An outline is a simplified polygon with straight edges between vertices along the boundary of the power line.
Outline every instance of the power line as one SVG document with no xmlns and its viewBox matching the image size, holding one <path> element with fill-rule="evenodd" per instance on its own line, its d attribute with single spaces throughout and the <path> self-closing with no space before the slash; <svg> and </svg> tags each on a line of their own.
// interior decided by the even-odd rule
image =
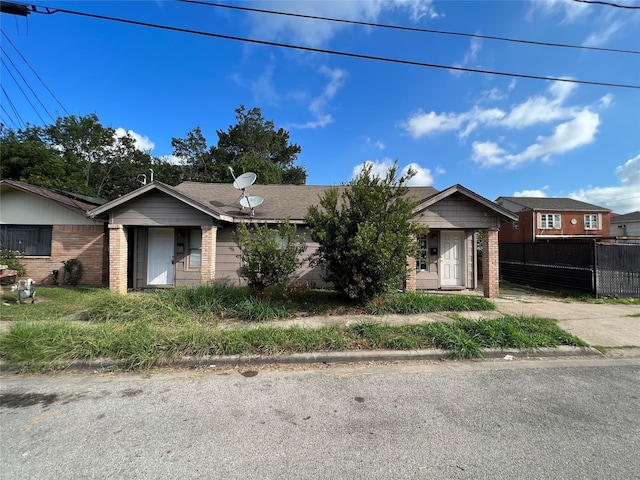
<svg viewBox="0 0 640 480">
<path fill-rule="evenodd" d="M 2 46 L 0 46 L 0 50 L 8 60 L 26 85 L 32 93 L 42 107 L 52 120 L 56 121 L 55 120 L 34 90 L 31 87 L 25 78 L 17 67 L 11 59 L 8 54 Z M 2 63 L 4 64 L 4 60 Z M 5 66 L 6 68 L 6 63 Z"/>
<path fill-rule="evenodd" d="M 590 50 L 598 51 L 633 54 L 640 54 L 640 51 L 634 50 L 619 49 L 547 42 L 519 39 L 504 37 L 448 31 L 401 26 L 352 20 L 340 19 L 329 17 L 311 15 L 277 11 L 223 4 L 213 3 L 200 0 L 177 0 L 181 2 L 236 10 L 287 16 L 300 18 L 321 20 L 342 23 L 367 26 L 415 32 L 457 36 L 477 38 L 542 46 Z"/>
<path fill-rule="evenodd" d="M 5 108 L 4 105 L 0 104 L 0 108 L 5 114 L 5 115 L 13 125 L 16 129 L 18 129 L 18 125 L 17 124 L 14 120 L 13 118 Z"/>
<path fill-rule="evenodd" d="M 16 84 L 18 88 L 22 93 L 27 101 L 31 106 L 35 112 L 38 117 L 39 117 L 43 124 L 45 123 L 44 119 L 42 117 L 31 101 L 30 99 L 21 86 L 11 71 L 6 64 L 4 60 L 4 58 L 0 58 L 1 63 L 5 66 L 5 68 L 9 74 Z"/>
<path fill-rule="evenodd" d="M 52 9 L 48 7 L 39 7 L 34 5 L 34 9 L 45 8 L 44 12 L 33 10 L 37 13 L 44 14 L 64 13 L 86 17 L 160 29 L 244 42 L 299 50 L 355 58 L 424 67 L 495 75 L 509 77 L 570 83 L 621 88 L 640 89 L 640 85 L 613 83 L 536 75 L 513 73 L 438 64 L 398 59 L 330 50 L 247 38 L 226 35 L 183 28 L 162 25 L 102 15 L 63 9 Z"/>
<path fill-rule="evenodd" d="M 602 5 L 607 6 L 624 9 L 640 10 L 640 6 L 635 6 L 618 4 L 616 3 L 597 0 L 572 0 L 579 3 L 592 4 Z"/>
<path fill-rule="evenodd" d="M 42 79 L 28 61 L 22 54 L 3 30 L 1 30 L 3 35 L 20 56 L 27 65 L 35 75 L 45 88 L 56 101 L 67 115 L 69 115 L 69 113 L 64 106 Z"/>
<path fill-rule="evenodd" d="M 6 91 L 3 85 L 0 85 L 0 88 L 4 94 L 9 104 L 20 123 L 24 126 L 25 124 L 14 105 Z"/>
</svg>

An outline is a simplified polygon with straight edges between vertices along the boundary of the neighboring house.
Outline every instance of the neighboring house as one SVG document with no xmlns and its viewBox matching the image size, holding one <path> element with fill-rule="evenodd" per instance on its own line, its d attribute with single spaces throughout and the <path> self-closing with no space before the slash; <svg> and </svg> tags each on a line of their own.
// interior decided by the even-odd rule
<svg viewBox="0 0 640 480">
<path fill-rule="evenodd" d="M 300 185 L 252 185 L 250 194 L 264 197 L 264 203 L 256 208 L 253 216 L 249 209 L 241 210 L 242 193 L 230 184 L 214 184 L 186 182 L 174 187 L 156 181 L 89 211 L 90 218 L 107 220 L 109 233 L 109 285 L 112 290 L 125 294 L 128 288 L 162 288 L 225 281 L 235 284 L 243 283 L 239 273 L 241 264 L 232 234 L 240 221 L 273 224 L 286 219 L 298 226 L 298 231 L 307 235 L 307 256 L 318 247 L 311 240 L 304 221 L 309 206 L 316 203 L 328 187 Z M 503 208 L 460 185 L 456 185 L 440 192 L 430 187 L 412 187 L 409 192 L 421 200 L 415 219 L 430 226 L 430 233 L 419 241 L 425 256 L 419 261 L 411 260 L 411 274 L 407 280 L 407 289 L 476 289 L 477 283 L 475 231 L 484 231 L 484 294 L 495 297 L 498 293 L 498 245 L 497 232 L 502 222 L 513 220 L 517 217 Z M 324 286 L 320 270 L 304 264 L 296 273 L 296 279 L 318 287 Z"/>
<path fill-rule="evenodd" d="M 636 211 L 630 213 L 611 217 L 611 236 L 616 237 L 640 237 L 640 211 Z"/>
<path fill-rule="evenodd" d="M 573 240 L 584 239 L 601 239 L 610 236 L 610 210 L 605 208 L 568 198 L 528 197 L 508 197 L 502 196 L 495 199 L 497 204 L 518 215 L 518 219 L 503 226 L 499 233 L 499 242 L 504 243 L 531 243 L 543 241 Z"/>
<path fill-rule="evenodd" d="M 63 281 L 63 262 L 72 259 L 78 259 L 82 263 L 83 273 L 79 284 L 92 285 L 106 284 L 106 227 L 104 221 L 87 218 L 87 212 L 99 206 L 103 201 L 63 191 L 36 186 L 12 180 L 0 180 L 0 243 L 3 248 L 19 251 L 22 257 L 20 261 L 26 268 L 27 276 L 35 280 L 36 284 L 54 284 L 53 270 L 59 270 L 59 281 Z"/>
</svg>

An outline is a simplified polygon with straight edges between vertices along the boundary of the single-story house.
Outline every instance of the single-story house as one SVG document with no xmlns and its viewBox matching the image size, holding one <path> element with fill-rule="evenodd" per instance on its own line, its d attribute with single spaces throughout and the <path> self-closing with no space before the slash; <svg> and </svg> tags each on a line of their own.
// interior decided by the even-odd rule
<svg viewBox="0 0 640 480">
<path fill-rule="evenodd" d="M 59 271 L 59 281 L 63 282 L 63 262 L 73 259 L 79 260 L 82 265 L 81 285 L 103 285 L 107 282 L 106 267 L 107 254 L 106 250 L 107 242 L 106 225 L 103 220 L 88 218 L 87 212 L 104 203 L 105 201 L 60 190 L 36 186 L 13 180 L 0 180 L 0 243 L 3 249 L 19 251 L 28 276 L 38 284 L 51 284 L 55 282 L 53 271 Z"/>
<path fill-rule="evenodd" d="M 532 243 L 544 241 L 589 240 L 607 238 L 610 234 L 610 218 L 611 210 L 606 208 L 569 198 L 547 197 L 514 197 L 500 196 L 494 202 L 517 215 L 517 219 L 504 226 L 500 231 L 499 236 L 500 243 Z"/>
<path fill-rule="evenodd" d="M 640 211 L 636 211 L 630 213 L 613 216 L 611 218 L 611 236 L 617 238 L 640 237 Z"/>
<path fill-rule="evenodd" d="M 88 215 L 91 219 L 107 221 L 109 234 L 109 285 L 111 290 L 125 294 L 128 288 L 167 288 L 175 286 L 205 284 L 221 280 L 241 285 L 240 262 L 232 235 L 238 223 L 247 222 L 274 224 L 287 218 L 298 227 L 298 232 L 307 235 L 307 256 L 316 249 L 305 226 L 305 218 L 309 206 L 317 203 L 328 187 L 304 185 L 253 185 L 248 189 L 253 197 L 262 197 L 265 201 L 254 209 L 241 207 L 242 192 L 230 184 L 185 182 L 175 187 L 156 181 L 91 210 Z M 498 293 L 498 230 L 502 222 L 514 220 L 517 216 L 500 206 L 460 185 L 455 185 L 442 191 L 429 187 L 411 187 L 408 193 L 420 200 L 415 219 L 429 225 L 429 234 L 418 240 L 425 255 L 419 261 L 408 259 L 412 266 L 406 287 L 410 290 L 421 289 L 476 289 L 478 284 L 476 232 L 483 231 L 484 259 L 484 294 L 495 297 Z M 324 286 L 320 269 L 305 265 L 296 272 L 296 279 L 318 287 Z"/>
</svg>

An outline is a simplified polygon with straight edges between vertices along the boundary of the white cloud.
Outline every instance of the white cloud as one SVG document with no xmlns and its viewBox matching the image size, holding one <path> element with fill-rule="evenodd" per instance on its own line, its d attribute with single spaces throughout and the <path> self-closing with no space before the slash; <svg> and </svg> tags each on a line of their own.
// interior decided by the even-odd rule
<svg viewBox="0 0 640 480">
<path fill-rule="evenodd" d="M 619 21 L 614 21 L 601 30 L 593 33 L 587 37 L 583 43 L 584 46 L 598 47 L 606 44 L 613 35 L 623 26 L 623 22 Z"/>
<path fill-rule="evenodd" d="M 590 10 L 589 5 L 571 0 L 530 0 L 530 9 L 526 18 L 531 21 L 538 15 L 546 16 L 559 15 L 561 18 L 561 23 L 570 23 L 582 16 L 588 15 Z"/>
<path fill-rule="evenodd" d="M 368 137 L 366 140 L 367 144 L 369 145 L 373 145 L 380 150 L 385 150 L 386 147 L 384 143 L 378 140 L 377 141 L 373 141 L 372 139 Z"/>
<path fill-rule="evenodd" d="M 568 82 L 556 81 L 551 84 L 544 95 L 537 95 L 529 98 L 523 102 L 513 106 L 509 112 L 496 108 L 485 109 L 476 105 L 470 111 L 459 113 L 447 112 L 437 113 L 433 111 L 426 113 L 421 109 L 402 124 L 404 128 L 413 138 L 417 139 L 427 135 L 442 133 L 448 131 L 458 131 L 460 138 L 465 138 L 480 125 L 499 126 L 510 128 L 524 128 L 540 123 L 546 123 L 570 118 L 575 115 L 577 108 L 563 106 L 566 100 L 577 86 Z M 607 106 L 607 99 L 601 99 L 601 106 Z M 496 97 L 500 92 L 489 91 Z"/>
<path fill-rule="evenodd" d="M 125 137 L 127 134 L 133 138 L 135 147 L 139 150 L 145 152 L 151 151 L 156 145 L 146 136 L 137 133 L 131 130 L 126 130 L 123 128 L 119 127 L 115 129 L 115 137 Z"/>
<path fill-rule="evenodd" d="M 609 187 L 591 187 L 573 192 L 568 197 L 583 201 L 608 208 L 617 213 L 629 213 L 633 211 L 640 211 L 640 155 L 629 160 L 624 164 L 617 167 L 615 171 L 622 185 Z"/>
<path fill-rule="evenodd" d="M 570 121 L 556 126 L 552 135 L 546 137 L 539 136 L 536 142 L 517 154 L 509 154 L 497 144 L 493 142 L 473 142 L 473 161 L 484 167 L 503 165 L 512 168 L 537 159 L 548 160 L 551 156 L 567 152 L 593 142 L 600 122 L 598 114 L 585 109 L 576 114 Z"/>
<path fill-rule="evenodd" d="M 547 195 L 545 191 L 550 187 L 546 186 L 541 189 L 534 189 L 518 191 L 514 192 L 513 196 L 518 197 L 547 197 Z"/>
<path fill-rule="evenodd" d="M 462 62 L 455 62 L 453 65 L 454 67 L 459 68 L 465 67 L 472 63 L 476 61 L 482 46 L 482 39 L 475 37 L 473 37 L 470 42 L 469 48 L 465 53 Z M 452 69 L 448 71 L 457 77 L 465 73 L 463 70 L 456 69 Z"/>
<path fill-rule="evenodd" d="M 406 184 L 410 186 L 431 186 L 433 183 L 433 177 L 429 168 L 422 167 L 418 164 L 412 163 L 403 167 L 399 172 L 399 176 L 405 176 L 411 167 L 416 173 Z M 372 168 L 371 172 L 374 177 L 383 177 L 387 174 L 389 169 L 394 166 L 394 161 L 389 158 L 386 158 L 378 161 L 366 161 L 355 166 L 352 171 L 352 179 L 359 175 L 366 166 L 371 166 Z"/>
<path fill-rule="evenodd" d="M 307 0 L 296 2 L 287 2 L 285 10 L 291 13 L 349 20 L 369 22 L 375 22 L 385 15 L 389 14 L 393 11 L 406 11 L 412 21 L 417 21 L 424 17 L 435 18 L 440 16 L 433 6 L 432 0 L 381 0 L 332 2 Z M 251 17 L 253 22 L 253 32 L 256 37 L 268 40 L 280 40 L 318 48 L 326 45 L 338 32 L 354 26 L 343 23 L 278 15 L 255 15 Z M 283 11 L 282 1 L 260 1 L 258 7 L 268 10 Z"/>
<path fill-rule="evenodd" d="M 305 129 L 312 128 L 318 128 L 323 127 L 333 122 L 333 118 L 330 114 L 326 113 L 327 104 L 336 94 L 342 87 L 347 76 L 347 71 L 340 69 L 331 69 L 323 65 L 319 71 L 330 79 L 320 95 L 314 98 L 310 103 L 308 109 L 315 119 L 302 124 L 294 124 L 295 128 Z"/>
</svg>

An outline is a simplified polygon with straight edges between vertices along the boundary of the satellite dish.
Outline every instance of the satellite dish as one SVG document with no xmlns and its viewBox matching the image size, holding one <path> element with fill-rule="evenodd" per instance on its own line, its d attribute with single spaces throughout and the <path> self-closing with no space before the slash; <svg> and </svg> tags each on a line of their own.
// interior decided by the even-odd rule
<svg viewBox="0 0 640 480">
<path fill-rule="evenodd" d="M 261 205 L 264 201 L 264 198 L 261 196 L 248 196 L 240 199 L 240 203 L 243 207 L 252 208 L 252 209 L 256 207 Z"/>
<path fill-rule="evenodd" d="M 256 174 L 252 172 L 247 172 L 237 177 L 233 183 L 233 187 L 240 190 L 243 190 L 250 186 L 254 184 L 257 178 Z"/>
<path fill-rule="evenodd" d="M 253 216 L 255 215 L 254 208 L 262 204 L 265 199 L 261 196 L 243 196 L 240 201 L 241 206 L 243 211 L 245 207 L 252 209 L 250 215 Z"/>
</svg>

